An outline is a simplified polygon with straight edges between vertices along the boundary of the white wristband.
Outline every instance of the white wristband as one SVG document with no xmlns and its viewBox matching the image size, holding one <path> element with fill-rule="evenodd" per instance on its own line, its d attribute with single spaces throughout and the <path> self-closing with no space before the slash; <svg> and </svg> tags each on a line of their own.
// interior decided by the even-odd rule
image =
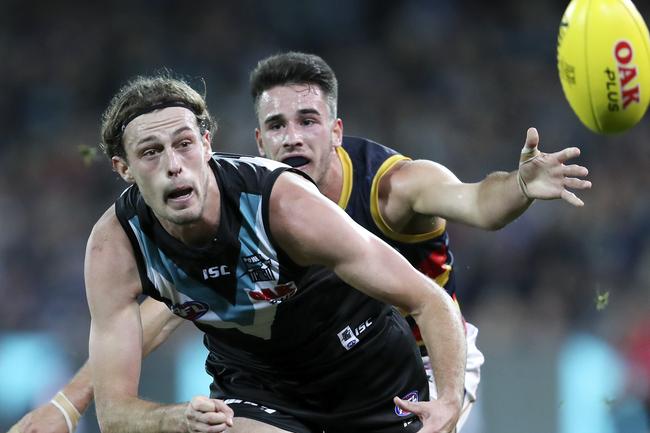
<svg viewBox="0 0 650 433">
<path fill-rule="evenodd" d="M 81 415 L 77 409 L 62 391 L 59 391 L 51 401 L 52 404 L 61 412 L 65 419 L 68 429 L 68 433 L 74 433 L 78 423 Z"/>
</svg>

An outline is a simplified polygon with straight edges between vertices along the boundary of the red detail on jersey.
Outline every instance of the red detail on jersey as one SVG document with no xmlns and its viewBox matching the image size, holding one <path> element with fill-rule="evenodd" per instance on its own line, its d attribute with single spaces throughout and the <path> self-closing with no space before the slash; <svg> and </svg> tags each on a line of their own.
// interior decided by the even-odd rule
<svg viewBox="0 0 650 433">
<path fill-rule="evenodd" d="M 285 300 L 292 296 L 297 292 L 297 288 L 294 282 L 292 280 L 291 282 L 275 286 L 273 289 L 269 288 L 265 288 L 254 290 L 248 290 L 248 294 L 251 299 L 258 301 L 267 301 L 273 303 Z"/>
<path fill-rule="evenodd" d="M 442 248 L 441 250 L 437 250 L 432 252 L 423 260 L 418 264 L 417 269 L 419 270 L 430 278 L 434 279 L 445 271 L 444 265 L 447 263 L 448 257 L 446 248 Z"/>
</svg>

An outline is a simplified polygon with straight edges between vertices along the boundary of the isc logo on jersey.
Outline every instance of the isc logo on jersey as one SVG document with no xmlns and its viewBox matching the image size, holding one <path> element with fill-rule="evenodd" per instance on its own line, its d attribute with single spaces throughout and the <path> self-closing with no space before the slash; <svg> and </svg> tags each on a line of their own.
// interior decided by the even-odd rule
<svg viewBox="0 0 650 433">
<path fill-rule="evenodd" d="M 247 293 L 250 299 L 254 301 L 264 301 L 273 304 L 278 304 L 292 297 L 297 291 L 297 285 L 292 281 L 287 283 L 277 285 L 273 288 L 244 289 Z"/>
</svg>

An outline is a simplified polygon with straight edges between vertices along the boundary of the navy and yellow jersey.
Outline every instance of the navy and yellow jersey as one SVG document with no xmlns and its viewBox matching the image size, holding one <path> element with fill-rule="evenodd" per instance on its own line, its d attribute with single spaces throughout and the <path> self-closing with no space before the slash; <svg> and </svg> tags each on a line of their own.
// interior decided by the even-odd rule
<svg viewBox="0 0 650 433">
<path fill-rule="evenodd" d="M 205 333 L 205 343 L 210 352 L 206 367 L 219 386 L 218 372 L 225 368 L 243 368 L 254 374 L 270 374 L 276 379 L 287 376 L 286 384 L 296 380 L 295 371 L 325 375 L 358 344 L 372 336 L 389 314 L 389 307 L 346 285 L 333 272 L 321 267 L 301 267 L 294 263 L 274 241 L 269 229 L 269 199 L 273 185 L 280 174 L 287 170 L 303 174 L 280 163 L 257 157 L 215 155 L 210 163 L 220 191 L 221 210 L 219 227 L 212 243 L 202 248 L 189 247 L 167 233 L 146 204 L 136 186 L 129 187 L 116 202 L 116 215 L 133 245 L 144 293 L 164 303 L 177 315 L 191 321 Z"/>
<path fill-rule="evenodd" d="M 433 279 L 448 292 L 456 302 L 456 293 L 453 268 L 453 256 L 448 246 L 449 241 L 444 219 L 439 219 L 439 224 L 432 232 L 419 234 L 405 234 L 394 231 L 384 220 L 379 211 L 379 183 L 384 175 L 399 162 L 410 159 L 387 147 L 367 139 L 345 136 L 341 147 L 336 149 L 343 166 L 343 190 L 338 204 L 359 224 L 388 243 L 402 254 L 414 267 Z M 422 345 L 421 337 L 413 319 L 406 318 L 412 326 L 417 342 Z"/>
</svg>

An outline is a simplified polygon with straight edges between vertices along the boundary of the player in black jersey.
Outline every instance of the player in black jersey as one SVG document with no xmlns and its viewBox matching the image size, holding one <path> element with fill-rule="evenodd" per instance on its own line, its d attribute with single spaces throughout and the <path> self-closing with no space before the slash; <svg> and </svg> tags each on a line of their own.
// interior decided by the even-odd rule
<svg viewBox="0 0 650 433">
<path fill-rule="evenodd" d="M 491 230 L 505 224 L 525 209 L 530 201 L 523 198 L 522 192 L 532 198 L 562 198 L 576 205 L 582 204 L 577 198 L 560 186 L 565 182 L 567 187 L 584 188 L 590 185 L 567 177 L 587 174 L 586 170 L 575 165 L 565 170 L 562 161 L 576 155 L 575 148 L 550 155 L 537 153 L 537 132 L 530 130 L 522 157 L 521 170 L 513 173 L 495 173 L 479 184 L 463 185 L 444 167 L 425 161 L 412 161 L 390 149 L 364 139 L 342 136 L 342 121 L 336 117 L 336 81 L 330 67 L 317 56 L 295 53 L 287 53 L 261 61 L 252 81 L 258 115 L 265 98 L 281 91 L 286 92 L 269 100 L 294 104 L 260 120 L 260 127 L 257 134 L 261 152 L 270 158 L 283 160 L 310 174 L 327 197 L 336 202 L 359 223 L 397 248 L 412 264 L 439 283 L 455 298 L 453 262 L 442 216 Z M 496 204 L 505 203 L 505 207 L 492 214 L 497 219 L 490 221 L 454 208 L 430 210 L 417 218 L 411 218 L 414 213 L 406 190 L 393 185 L 409 184 L 411 178 L 416 178 L 424 173 L 425 192 L 435 198 L 433 205 L 444 206 L 446 191 L 469 192 L 467 209 L 471 209 L 471 201 L 480 194 L 488 194 L 503 185 L 503 197 L 498 190 Z M 163 340 L 179 321 L 171 318 L 162 304 L 147 300 L 142 305 L 144 353 L 148 352 Z M 473 400 L 478 382 L 478 370 L 483 360 L 474 343 L 475 330 L 468 324 L 468 355 L 466 379 L 466 404 Z M 85 409 L 92 397 L 88 368 L 84 367 L 64 390 L 79 409 Z M 275 144 L 274 131 L 280 131 L 286 143 Z M 304 106 L 296 105 L 298 95 L 309 104 Z M 269 79 L 268 75 L 278 73 L 282 78 Z M 233 402 L 233 406 L 254 407 Z M 300 87 L 294 84 L 313 85 Z"/>
<path fill-rule="evenodd" d="M 322 196 L 304 174 L 285 165 L 262 158 L 213 156 L 211 150 L 211 120 L 203 99 L 183 82 L 163 77 L 135 79 L 119 91 L 104 114 L 101 140 L 116 172 L 131 185 L 97 222 L 88 241 L 85 265 L 86 290 L 91 313 L 90 360 L 99 423 L 104 432 L 262 431 L 267 432 L 452 432 L 462 405 L 465 342 L 460 314 L 442 288 L 416 270 L 387 244 L 358 225 L 333 203 Z M 196 397 L 188 404 L 162 405 L 137 398 L 142 352 L 142 329 L 137 299 L 143 292 L 163 302 L 174 314 L 195 323 L 204 333 L 209 355 L 206 367 L 213 376 L 212 398 Z M 439 400 L 428 401 L 428 386 L 419 354 L 406 322 L 390 305 L 396 305 L 415 316 L 427 345 L 439 388 Z M 237 405 L 234 414 L 224 401 Z"/>
</svg>

